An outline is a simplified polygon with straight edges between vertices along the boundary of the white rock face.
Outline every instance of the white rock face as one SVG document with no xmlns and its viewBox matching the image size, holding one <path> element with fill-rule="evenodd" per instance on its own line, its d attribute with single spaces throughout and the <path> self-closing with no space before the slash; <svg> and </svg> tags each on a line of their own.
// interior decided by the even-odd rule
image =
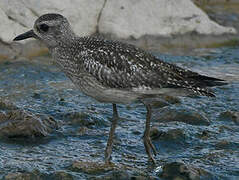
<svg viewBox="0 0 239 180">
<path fill-rule="evenodd" d="M 59 13 L 65 16 L 70 22 L 74 30 L 78 35 L 83 36 L 89 35 L 95 32 L 96 32 L 96 27 L 99 15 L 104 3 L 104 0 L 63 0 L 65 1 L 57 0 L 22 0 L 26 4 L 27 8 L 31 9 L 39 16 L 46 13 Z"/>
<path fill-rule="evenodd" d="M 191 0 L 123 0 L 107 0 L 100 19 L 99 24 L 99 32 L 108 34 L 112 34 L 119 38 L 126 39 L 130 37 L 137 39 L 144 35 L 167 36 L 175 35 L 180 34 L 184 34 L 190 32 L 196 32 L 200 34 L 210 34 L 217 35 L 225 33 L 234 33 L 237 31 L 233 28 L 228 28 L 221 26 L 214 22 L 210 20 L 206 14 L 192 3 Z"/>
<path fill-rule="evenodd" d="M 31 29 L 35 20 L 41 15 L 47 13 L 59 13 L 67 17 L 76 33 L 81 36 L 90 35 L 96 32 L 98 27 L 99 32 L 105 34 L 110 34 L 116 37 L 126 39 L 130 37 L 133 37 L 137 39 L 145 35 L 165 36 L 168 37 L 172 35 L 182 34 L 190 32 L 196 32 L 202 34 L 210 34 L 217 35 L 225 33 L 236 33 L 235 29 L 221 26 L 210 20 L 206 14 L 198 8 L 189 0 L 65 0 L 63 1 L 57 0 L 0 0 L 0 40 L 7 42 L 12 42 L 12 39 L 17 35 Z"/>
<path fill-rule="evenodd" d="M 83 36 L 90 35 L 96 32 L 98 17 L 103 6 L 105 0 L 63 0 L 65 1 L 57 0 L 0 0 L 0 30 L 0 39 L 6 42 L 11 42 L 13 38 L 17 35 L 26 31 L 32 28 L 34 23 L 37 18 L 43 14 L 48 13 L 59 13 L 65 16 L 70 22 L 74 30 L 78 35 Z"/>
<path fill-rule="evenodd" d="M 21 32 L 25 32 L 28 28 L 25 27 L 25 24 L 23 24 L 17 23 L 17 22 L 13 17 L 11 18 L 8 17 L 8 13 L 10 12 L 10 9 L 6 8 L 2 9 L 3 8 L 0 8 L 0 30 L 1 28 L 0 35 L 0 39 L 5 42 L 8 42 L 12 40 L 17 34 L 17 33 Z M 5 7 L 2 5 L 4 1 L 0 1 L 0 7 Z"/>
</svg>

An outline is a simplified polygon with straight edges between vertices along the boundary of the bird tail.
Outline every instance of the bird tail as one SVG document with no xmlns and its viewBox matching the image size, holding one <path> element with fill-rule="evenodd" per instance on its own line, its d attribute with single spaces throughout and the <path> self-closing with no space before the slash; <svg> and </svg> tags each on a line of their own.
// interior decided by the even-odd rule
<svg viewBox="0 0 239 180">
<path fill-rule="evenodd" d="M 192 78 L 198 82 L 192 89 L 193 92 L 197 92 L 195 93 L 197 94 L 210 97 L 215 97 L 215 95 L 213 91 L 209 88 L 207 87 L 221 86 L 229 84 L 224 80 L 212 77 L 202 75 L 198 75 L 200 76 L 196 76 Z"/>
<path fill-rule="evenodd" d="M 201 75 L 197 76 L 192 76 L 191 78 L 201 83 L 198 84 L 198 86 L 203 87 L 208 87 L 221 86 L 229 84 L 224 80 L 212 77 Z"/>
</svg>

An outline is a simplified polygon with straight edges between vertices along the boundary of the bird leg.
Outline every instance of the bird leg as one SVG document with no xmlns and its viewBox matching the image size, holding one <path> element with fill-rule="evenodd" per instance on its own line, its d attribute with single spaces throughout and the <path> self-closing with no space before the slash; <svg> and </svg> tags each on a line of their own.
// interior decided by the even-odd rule
<svg viewBox="0 0 239 180">
<path fill-rule="evenodd" d="M 144 133 L 143 138 L 143 140 L 146 152 L 148 154 L 149 160 L 151 160 L 155 165 L 156 163 L 156 162 L 154 158 L 152 156 L 151 149 L 156 157 L 157 152 L 156 149 L 152 143 L 150 137 L 150 126 L 151 114 L 152 112 L 150 104 L 144 103 L 144 106 L 145 105 L 147 110 L 146 119 L 146 124 Z"/>
<path fill-rule="evenodd" d="M 116 104 L 112 104 L 113 106 L 113 117 L 112 121 L 113 119 L 111 126 L 108 139 L 107 144 L 105 151 L 105 163 L 109 163 L 110 161 L 112 150 L 113 143 L 113 139 L 117 123 L 118 118 L 119 118 L 117 110 L 117 108 Z"/>
</svg>

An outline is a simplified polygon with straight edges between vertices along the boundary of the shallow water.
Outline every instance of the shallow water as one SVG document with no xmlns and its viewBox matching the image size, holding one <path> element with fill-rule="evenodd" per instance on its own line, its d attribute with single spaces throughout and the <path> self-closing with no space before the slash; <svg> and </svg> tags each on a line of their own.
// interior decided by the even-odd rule
<svg viewBox="0 0 239 180">
<path fill-rule="evenodd" d="M 43 173 L 49 174 L 58 170 L 64 170 L 70 174 L 76 179 L 87 178 L 93 176 L 83 172 L 75 172 L 68 168 L 74 160 L 87 161 L 103 161 L 104 149 L 106 145 L 112 112 L 111 104 L 103 104 L 81 94 L 55 65 L 48 62 L 49 57 L 38 57 L 31 61 L 21 59 L 9 62 L 1 62 L 0 67 L 0 98 L 9 100 L 18 106 L 35 113 L 43 113 L 51 116 L 61 123 L 60 128 L 53 133 L 49 137 L 32 139 L 0 139 L 0 178 L 9 172 L 38 170 Z M 159 153 L 156 158 L 157 164 L 156 168 L 147 164 L 147 158 L 142 141 L 142 134 L 144 129 L 145 115 L 145 107 L 140 104 L 133 104 L 129 106 L 119 105 L 120 119 L 116 132 L 115 146 L 112 155 L 112 161 L 116 164 L 128 166 L 156 177 L 161 170 L 160 167 L 169 162 L 180 161 L 203 169 L 212 174 L 211 179 L 237 179 L 239 175 L 239 126 L 233 122 L 219 120 L 220 113 L 230 110 L 238 112 L 239 106 L 239 46 L 234 48 L 202 49 L 196 52 L 197 56 L 176 56 L 154 53 L 159 57 L 169 62 L 176 63 L 180 66 L 208 75 L 224 79 L 230 83 L 226 86 L 214 88 L 217 98 L 213 99 L 205 97 L 195 98 L 181 98 L 182 103 L 169 106 L 171 108 L 197 112 L 207 117 L 212 123 L 208 126 L 196 126 L 178 122 L 160 123 L 155 120 L 152 121 L 152 126 L 166 132 L 171 129 L 182 129 L 183 135 L 178 138 L 166 140 L 160 138 L 153 141 Z M 209 132 L 208 138 L 204 139 L 200 138 L 203 131 Z M 153 112 L 157 113 L 160 109 L 155 108 Z M 222 142 L 227 142 L 225 146 Z"/>
</svg>

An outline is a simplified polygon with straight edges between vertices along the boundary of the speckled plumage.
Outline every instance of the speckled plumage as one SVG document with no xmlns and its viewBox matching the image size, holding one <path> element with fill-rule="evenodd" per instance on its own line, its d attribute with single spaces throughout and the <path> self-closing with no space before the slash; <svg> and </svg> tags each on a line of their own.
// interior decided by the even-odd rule
<svg viewBox="0 0 239 180">
<path fill-rule="evenodd" d="M 113 104 L 113 115 L 112 124 L 109 135 L 105 152 L 105 161 L 107 164 L 110 160 L 112 150 L 113 138 L 118 118 L 116 103 L 130 103 L 136 100 L 142 101 L 145 105 L 147 110 L 145 131 L 143 137 L 145 149 L 150 160 L 155 161 L 152 156 L 151 151 L 156 155 L 156 150 L 151 141 L 149 134 L 150 130 L 151 108 L 150 104 L 145 103 L 144 98 L 166 95 L 171 95 L 176 96 L 181 95 L 185 96 L 194 94 L 208 96 L 215 96 L 207 87 L 226 84 L 221 80 L 216 78 L 204 76 L 192 71 L 181 68 L 161 60 L 149 53 L 132 45 L 126 44 L 120 42 L 107 40 L 97 37 L 78 37 L 73 31 L 66 18 L 58 14 L 45 14 L 37 19 L 32 30 L 20 35 L 13 40 L 17 41 L 32 37 L 41 40 L 49 49 L 55 61 L 65 73 L 83 93 L 99 101 Z"/>
<path fill-rule="evenodd" d="M 208 77 L 176 66 L 162 61 L 156 57 L 134 46 L 115 41 L 111 41 L 96 37 L 75 37 L 72 43 L 66 46 L 59 46 L 55 49 L 52 50 L 53 55 L 56 60 L 64 70 L 69 77 L 78 85 L 82 86 L 81 81 L 82 75 L 84 74 L 90 77 L 106 89 L 116 89 L 122 91 L 126 91 L 134 93 L 137 92 L 139 98 L 147 97 L 151 94 L 153 95 L 162 94 L 166 94 L 170 95 L 170 89 L 177 93 L 182 94 L 182 91 L 187 94 L 194 94 L 210 96 L 214 96 L 212 92 L 206 88 L 220 83 L 219 79 Z M 97 99 L 94 95 L 89 94 L 86 90 L 82 89 L 83 92 Z M 119 103 L 124 103 L 119 100 Z M 163 88 L 166 91 L 162 91 Z M 116 96 L 113 93 L 112 96 Z M 96 91 L 98 90 L 93 87 Z"/>
</svg>

